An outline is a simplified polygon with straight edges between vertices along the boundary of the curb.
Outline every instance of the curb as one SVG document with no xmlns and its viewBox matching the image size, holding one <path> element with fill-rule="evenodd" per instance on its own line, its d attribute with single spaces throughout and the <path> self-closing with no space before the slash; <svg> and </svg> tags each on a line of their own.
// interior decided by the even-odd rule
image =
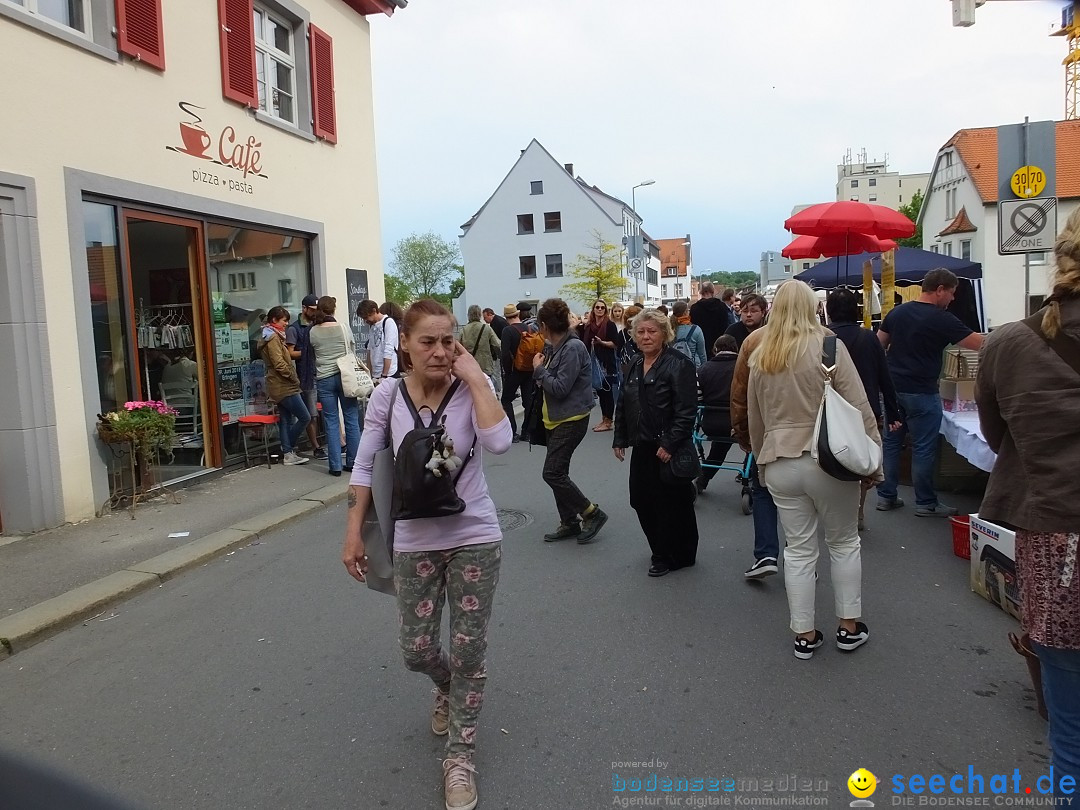
<svg viewBox="0 0 1080 810">
<path fill-rule="evenodd" d="M 162 583 L 188 570 L 250 543 L 266 533 L 324 507 L 345 499 L 347 490 L 341 483 L 323 487 L 301 496 L 294 501 L 254 517 L 241 520 L 231 526 L 119 571 L 78 587 L 0 620 L 0 661 L 50 637 L 117 603 Z"/>
</svg>

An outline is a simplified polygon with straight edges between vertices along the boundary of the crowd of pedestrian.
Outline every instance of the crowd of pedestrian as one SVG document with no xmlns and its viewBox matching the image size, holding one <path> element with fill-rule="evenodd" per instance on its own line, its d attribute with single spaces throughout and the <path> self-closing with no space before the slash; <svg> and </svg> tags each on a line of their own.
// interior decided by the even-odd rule
<svg viewBox="0 0 1080 810">
<path fill-rule="evenodd" d="M 521 440 L 546 444 L 542 478 L 552 492 L 557 520 L 543 541 L 596 542 L 609 517 L 570 474 L 573 457 L 589 431 L 591 413 L 600 410 L 593 432 L 611 432 L 614 457 L 628 462 L 628 497 L 650 551 L 647 575 L 658 578 L 695 565 L 699 534 L 695 505 L 736 445 L 746 452 L 754 527 L 754 560 L 743 576 L 753 581 L 784 571 L 794 655 L 806 661 L 826 642 L 814 609 L 820 541 L 829 552 L 836 621 L 835 646 L 850 653 L 867 643 L 871 632 L 863 616 L 861 537 L 866 493 L 877 486 L 877 509 L 886 512 L 905 506 L 897 494 L 901 446 L 910 434 L 916 517 L 948 517 L 957 511 L 941 502 L 932 484 L 941 408 L 936 386 L 946 345 L 980 348 L 983 340 L 948 311 L 959 280 L 948 270 L 933 270 L 923 279 L 919 298 L 890 310 L 876 333 L 861 325 L 858 296 L 843 287 L 829 292 L 823 308 L 810 286 L 794 280 L 780 285 L 771 304 L 755 293 L 739 297 L 705 282 L 694 306 L 677 301 L 671 311 L 595 301 L 580 319 L 561 298 L 543 300 L 535 316 L 528 301 L 501 309 L 471 307 L 459 342 L 451 313 L 430 301 L 417 302 L 403 315 L 399 364 L 412 372 L 399 384 L 409 398 L 435 410 L 455 378 L 465 382 L 452 429 L 458 446 L 475 438 L 479 452 L 504 452 Z M 1045 319 L 1028 329 L 1014 324 L 991 338 L 978 386 L 984 429 L 993 448 L 1027 470 L 1045 469 L 1045 481 L 1036 488 L 1019 486 L 996 469 L 983 507 L 988 516 L 1019 527 L 1017 558 L 1028 628 L 1046 668 L 1055 769 L 1076 773 L 1080 718 L 1080 642 L 1076 567 L 1078 518 L 1069 498 L 1030 493 L 1053 492 L 1067 472 L 1046 463 L 1039 444 L 1060 439 L 1041 430 L 1044 418 L 1030 415 L 1027 400 L 1075 425 L 1075 400 L 1054 396 L 1060 390 L 1080 392 L 1080 370 L 1070 377 L 1067 358 L 1054 343 L 1080 334 L 1080 214 L 1072 217 L 1072 236 L 1058 241 L 1058 277 Z M 408 526 L 394 553 L 403 654 L 408 668 L 425 673 L 435 684 L 432 731 L 450 736 L 444 768 L 448 809 L 474 807 L 477 793 L 471 756 L 485 673 L 483 654 L 498 567 L 500 534 L 480 462 L 457 484 L 467 506 L 462 514 Z M 372 398 L 353 474 L 344 563 L 363 582 L 367 565 L 361 528 L 370 502 L 371 468 L 388 430 L 394 447 L 413 424 L 407 410 L 381 387 Z M 838 476 L 819 463 L 816 424 L 827 377 L 833 390 L 855 410 L 867 443 L 879 448 L 880 466 L 867 474 Z M 712 441 L 700 472 L 688 475 L 683 468 L 686 447 Z M 395 359 L 378 340 L 368 342 L 373 365 L 382 359 L 381 378 L 395 377 Z M 438 641 L 443 594 L 451 612 L 448 648 Z M 514 406 L 519 397 L 527 419 L 518 427 Z M 384 321 L 365 307 L 365 318 L 374 328 Z M 300 385 L 287 379 L 286 398 Z M 289 440 L 303 430 L 297 418 Z M 1066 441 L 1080 440 L 1076 426 Z"/>
</svg>

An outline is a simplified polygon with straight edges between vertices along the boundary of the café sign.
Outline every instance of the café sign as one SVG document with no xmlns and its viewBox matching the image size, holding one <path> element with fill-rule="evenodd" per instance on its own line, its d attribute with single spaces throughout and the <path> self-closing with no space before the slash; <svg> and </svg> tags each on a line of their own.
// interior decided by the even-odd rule
<svg viewBox="0 0 1080 810">
<path fill-rule="evenodd" d="M 204 120 L 196 111 L 206 109 L 182 100 L 178 105 L 189 120 L 179 120 L 179 144 L 166 146 L 167 151 L 175 152 L 207 163 L 191 168 L 192 182 L 220 187 L 223 192 L 230 192 L 251 194 L 255 191 L 248 178 L 257 177 L 268 179 L 263 170 L 262 142 L 254 135 L 240 132 L 230 123 L 218 129 L 204 127 Z M 239 174 L 240 178 L 226 173 L 218 174 L 214 169 L 214 165 Z"/>
</svg>

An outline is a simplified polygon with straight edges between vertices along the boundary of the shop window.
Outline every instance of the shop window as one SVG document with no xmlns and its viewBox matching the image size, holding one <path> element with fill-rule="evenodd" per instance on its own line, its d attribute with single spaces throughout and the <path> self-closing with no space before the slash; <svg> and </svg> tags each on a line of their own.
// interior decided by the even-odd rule
<svg viewBox="0 0 1080 810">
<path fill-rule="evenodd" d="M 563 277 L 563 263 L 562 254 L 546 254 L 546 275 L 549 277 Z"/>
<path fill-rule="evenodd" d="M 543 181 L 536 180 L 538 181 L 531 181 L 530 186 L 530 195 L 541 195 L 544 193 L 543 188 Z"/>
<path fill-rule="evenodd" d="M 536 278 L 536 260 L 535 256 L 519 256 L 519 278 Z"/>
<path fill-rule="evenodd" d="M 545 212 L 544 217 L 544 222 L 545 232 L 561 232 L 561 212 Z"/>
<path fill-rule="evenodd" d="M 296 124 L 295 83 L 296 64 L 293 29 L 282 19 L 263 8 L 255 5 L 253 13 L 255 44 L 256 72 L 259 106 L 262 111 L 293 124 Z"/>
<path fill-rule="evenodd" d="M 114 206 L 84 201 L 83 212 L 96 365 L 99 389 L 100 413 L 115 410 L 132 399 L 127 354 L 128 330 L 126 296 L 122 285 L 119 255 L 119 235 L 117 223 L 117 212 Z"/>
<path fill-rule="evenodd" d="M 519 214 L 517 217 L 517 233 L 520 235 L 530 235 L 534 233 L 534 218 L 532 214 Z"/>
</svg>

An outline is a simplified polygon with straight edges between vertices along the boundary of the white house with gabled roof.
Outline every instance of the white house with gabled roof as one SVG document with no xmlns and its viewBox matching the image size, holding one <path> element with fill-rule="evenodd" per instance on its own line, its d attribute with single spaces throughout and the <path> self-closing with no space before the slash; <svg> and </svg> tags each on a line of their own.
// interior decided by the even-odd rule
<svg viewBox="0 0 1080 810">
<path fill-rule="evenodd" d="M 568 272 L 580 254 L 587 253 L 595 242 L 593 231 L 601 233 L 604 240 L 622 249 L 640 231 L 641 219 L 625 202 L 574 176 L 573 164 L 561 164 L 534 138 L 490 197 L 462 227 L 459 239 L 465 270 L 464 306 L 475 304 L 500 311 L 505 304 L 523 301 L 539 302 L 560 295 L 561 288 L 572 279 Z M 640 298 L 658 298 L 657 267 L 654 263 L 637 283 Z M 623 273 L 627 278 L 625 299 L 634 297 L 636 280 L 630 275 L 624 258 Z M 592 301 L 570 301 L 571 308 L 581 310 Z"/>
</svg>

